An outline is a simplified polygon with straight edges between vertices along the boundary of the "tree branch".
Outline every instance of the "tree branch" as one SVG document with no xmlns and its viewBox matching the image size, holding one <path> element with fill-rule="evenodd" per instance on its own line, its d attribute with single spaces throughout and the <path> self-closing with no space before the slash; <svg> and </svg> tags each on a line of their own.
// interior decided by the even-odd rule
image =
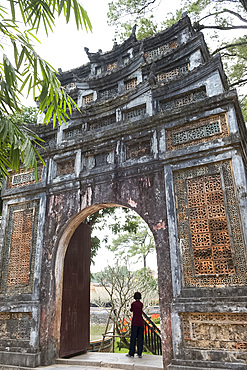
<svg viewBox="0 0 247 370">
<path fill-rule="evenodd" d="M 247 23 L 247 19 L 243 18 L 241 15 L 236 12 L 233 11 L 229 9 L 223 9 L 223 10 L 218 12 L 212 13 L 209 14 L 203 17 L 197 22 L 194 23 L 198 23 L 199 26 L 199 21 L 200 23 L 203 19 L 204 20 L 209 17 L 217 15 L 224 13 L 229 13 L 235 16 L 241 20 L 242 21 L 246 23 Z"/>
<path fill-rule="evenodd" d="M 137 12 L 140 13 L 146 9 L 146 8 L 152 4 L 153 4 L 157 1 L 156 0 L 152 0 L 150 1 L 141 8 L 141 9 Z"/>
<path fill-rule="evenodd" d="M 229 87 L 231 87 L 243 84 L 247 82 L 247 79 L 241 79 L 243 80 L 239 80 L 231 84 L 229 84 Z"/>
<path fill-rule="evenodd" d="M 199 31 L 203 29 L 211 29 L 226 30 L 243 29 L 247 29 L 247 24 L 246 26 L 242 25 L 238 26 L 207 26 L 198 24 L 197 26 L 196 22 L 194 25 L 196 30 Z"/>
<path fill-rule="evenodd" d="M 247 41 L 243 41 L 245 42 L 241 42 L 230 44 L 228 44 L 222 47 L 216 49 L 212 54 L 213 55 L 221 51 L 221 50 L 228 49 L 232 47 L 238 46 L 247 45 Z"/>
</svg>

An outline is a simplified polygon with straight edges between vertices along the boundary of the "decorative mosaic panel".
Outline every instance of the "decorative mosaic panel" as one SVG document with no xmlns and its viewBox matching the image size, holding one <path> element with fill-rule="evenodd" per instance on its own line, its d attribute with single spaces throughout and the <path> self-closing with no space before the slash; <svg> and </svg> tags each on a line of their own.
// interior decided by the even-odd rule
<svg viewBox="0 0 247 370">
<path fill-rule="evenodd" d="M 167 149 L 170 150 L 176 149 L 178 148 L 205 142 L 212 140 L 229 136 L 229 129 L 226 114 L 223 114 L 211 116 L 206 118 L 194 121 L 188 124 L 184 124 L 181 126 L 172 128 L 167 130 Z"/>
<path fill-rule="evenodd" d="M 165 101 L 160 101 L 160 109 L 163 111 L 171 109 L 175 109 L 192 103 L 196 101 L 202 100 L 202 99 L 206 98 L 206 92 L 205 88 L 203 88 L 192 92 L 185 94 L 178 98 L 173 100 Z"/>
<path fill-rule="evenodd" d="M 117 62 L 113 62 L 115 63 L 108 64 L 107 67 L 107 71 L 110 71 L 116 69 L 118 65 Z"/>
<path fill-rule="evenodd" d="M 0 338 L 1 342 L 7 340 L 11 340 L 26 341 L 30 341 L 30 334 L 31 326 L 32 312 L 0 312 Z"/>
<path fill-rule="evenodd" d="M 89 103 L 93 102 L 93 93 L 83 96 L 83 105 L 89 104 Z"/>
<path fill-rule="evenodd" d="M 3 252 L 1 291 L 12 291 L 20 293 L 31 292 L 32 288 L 34 268 L 34 263 L 36 246 L 37 234 L 38 214 L 39 202 L 36 201 L 10 206 L 8 212 L 8 220 L 5 237 Z"/>
<path fill-rule="evenodd" d="M 57 176 L 61 176 L 63 175 L 75 173 L 74 172 L 75 158 L 69 160 L 68 161 L 60 162 L 57 163 Z"/>
<path fill-rule="evenodd" d="M 189 64 L 184 65 L 171 70 L 167 72 L 160 72 L 157 76 L 157 80 L 159 81 L 166 82 L 174 79 L 184 75 L 188 73 L 189 69 Z"/>
<path fill-rule="evenodd" d="M 21 169 L 20 172 L 21 173 L 16 173 L 10 174 L 10 177 L 8 181 L 8 187 L 9 189 L 28 185 L 35 183 L 35 171 L 33 170 L 26 171 L 25 169 Z M 38 170 L 38 180 L 36 181 L 40 182 L 42 177 L 43 169 L 43 168 L 39 167 Z"/>
<path fill-rule="evenodd" d="M 137 142 L 134 144 L 127 145 L 126 152 L 126 159 L 139 158 L 146 155 L 150 155 L 151 154 L 150 139 L 149 140 L 138 142 Z"/>
<path fill-rule="evenodd" d="M 67 140 L 73 139 L 78 137 L 78 136 L 82 135 L 82 131 L 81 128 L 76 128 L 74 129 L 68 129 L 63 132 L 64 139 Z"/>
<path fill-rule="evenodd" d="M 145 106 L 135 107 L 137 108 L 133 109 L 123 112 L 123 120 L 128 120 L 136 117 L 145 115 L 146 113 L 146 104 Z"/>
<path fill-rule="evenodd" d="M 103 90 L 99 91 L 98 97 L 100 98 L 98 99 L 109 99 L 115 96 L 118 92 L 118 87 L 117 85 L 112 88 L 107 90 Z"/>
<path fill-rule="evenodd" d="M 129 90 L 136 87 L 137 85 L 137 78 L 132 78 L 134 79 L 129 80 L 124 83 L 124 90 Z"/>
<path fill-rule="evenodd" d="M 194 348 L 198 348 L 219 350 L 223 349 L 233 351 L 247 351 L 247 313 L 181 313 L 183 325 L 184 343 L 185 347 Z"/>
<path fill-rule="evenodd" d="M 172 41 L 174 42 L 168 43 L 166 44 L 157 48 L 152 50 L 145 53 L 145 56 L 148 61 L 153 61 L 151 60 L 156 59 L 170 52 L 178 47 L 178 45 L 176 41 Z"/>
<path fill-rule="evenodd" d="M 176 203 L 178 234 L 183 270 L 184 286 L 190 286 L 211 287 L 215 286 L 238 285 L 245 285 L 247 281 L 247 272 L 244 240 L 243 238 L 238 204 L 230 160 L 225 162 L 215 163 L 205 166 L 196 167 L 182 171 L 178 171 L 174 173 L 174 182 Z"/>
<path fill-rule="evenodd" d="M 96 121 L 90 122 L 87 125 L 87 130 L 90 131 L 102 128 L 113 124 L 116 123 L 116 115 L 114 114 L 109 116 L 108 116 Z"/>
</svg>

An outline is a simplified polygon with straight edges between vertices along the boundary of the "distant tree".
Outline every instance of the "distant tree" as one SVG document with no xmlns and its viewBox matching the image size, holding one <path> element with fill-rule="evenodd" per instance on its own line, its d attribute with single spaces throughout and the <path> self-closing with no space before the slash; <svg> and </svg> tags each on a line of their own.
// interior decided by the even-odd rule
<svg viewBox="0 0 247 370">
<path fill-rule="evenodd" d="M 136 226 L 135 228 L 129 231 L 125 227 L 123 231 L 119 234 L 117 238 L 113 240 L 112 246 L 108 246 L 109 250 L 115 253 L 118 258 L 131 258 L 133 257 L 142 258 L 144 270 L 147 266 L 147 256 L 155 250 L 155 244 L 153 236 L 149 228 L 145 222 L 138 216 L 131 216 L 131 224 Z"/>
<path fill-rule="evenodd" d="M 160 7 L 166 1 L 150 0 L 114 0 L 109 3 L 108 19 L 109 24 L 116 28 L 116 36 L 122 40 L 129 36 L 134 25 L 137 24 L 137 38 L 141 39 L 169 27 L 178 21 L 184 12 L 187 12 L 191 19 L 195 30 L 204 32 L 209 47 L 213 56 L 216 52 L 220 52 L 229 81 L 230 87 L 235 87 L 242 88 L 247 86 L 247 38 L 245 31 L 247 28 L 247 4 L 246 0 L 181 0 L 177 9 L 172 13 L 168 13 L 164 21 L 159 24 L 152 13 Z M 245 119 L 247 122 L 247 110 L 246 93 L 244 89 L 240 90 L 242 108 Z M 243 34 L 240 35 L 241 30 Z"/>
<path fill-rule="evenodd" d="M 112 310 L 112 318 L 114 322 L 117 334 L 124 339 L 127 344 L 126 336 L 127 338 L 129 335 L 129 329 L 131 325 L 130 319 L 132 315 L 130 311 L 130 305 L 133 300 L 134 293 L 139 290 L 142 295 L 142 299 L 144 306 L 144 311 L 153 299 L 157 299 L 158 295 L 157 284 L 157 280 L 152 275 L 151 271 L 146 269 L 145 271 L 141 270 L 134 272 L 130 271 L 126 266 L 128 263 L 126 260 L 125 265 L 120 265 L 118 262 L 112 266 L 109 266 L 99 273 L 97 275 L 98 282 L 100 282 L 105 289 L 109 296 L 109 301 L 111 302 Z"/>
</svg>

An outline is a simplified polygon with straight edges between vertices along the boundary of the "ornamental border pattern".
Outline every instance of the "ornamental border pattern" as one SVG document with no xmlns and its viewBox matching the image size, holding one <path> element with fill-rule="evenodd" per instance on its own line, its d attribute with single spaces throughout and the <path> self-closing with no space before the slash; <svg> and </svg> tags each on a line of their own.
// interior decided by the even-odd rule
<svg viewBox="0 0 247 370">
<path fill-rule="evenodd" d="M 196 120 L 190 123 L 184 124 L 181 126 L 174 127 L 166 130 L 167 134 L 167 150 L 172 150 L 189 146 L 190 145 L 194 145 L 229 136 L 229 129 L 226 114 L 222 113 L 223 114 L 213 115 L 202 119 Z M 217 127 L 214 126 L 217 124 Z"/>
<path fill-rule="evenodd" d="M 193 313 L 188 312 L 179 314 L 182 319 L 182 323 L 184 342 L 185 348 L 198 348 L 218 350 L 247 351 L 247 313 L 229 313 L 231 312 L 223 313 L 216 312 L 208 313 L 199 313 L 197 312 Z"/>
</svg>

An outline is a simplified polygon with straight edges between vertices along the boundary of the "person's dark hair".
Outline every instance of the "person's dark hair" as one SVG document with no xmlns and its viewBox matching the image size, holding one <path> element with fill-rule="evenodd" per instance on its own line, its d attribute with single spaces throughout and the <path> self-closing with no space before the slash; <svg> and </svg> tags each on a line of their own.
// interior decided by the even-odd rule
<svg viewBox="0 0 247 370">
<path fill-rule="evenodd" d="M 140 300 L 141 298 L 141 293 L 139 292 L 135 292 L 134 297 L 135 300 Z"/>
</svg>

